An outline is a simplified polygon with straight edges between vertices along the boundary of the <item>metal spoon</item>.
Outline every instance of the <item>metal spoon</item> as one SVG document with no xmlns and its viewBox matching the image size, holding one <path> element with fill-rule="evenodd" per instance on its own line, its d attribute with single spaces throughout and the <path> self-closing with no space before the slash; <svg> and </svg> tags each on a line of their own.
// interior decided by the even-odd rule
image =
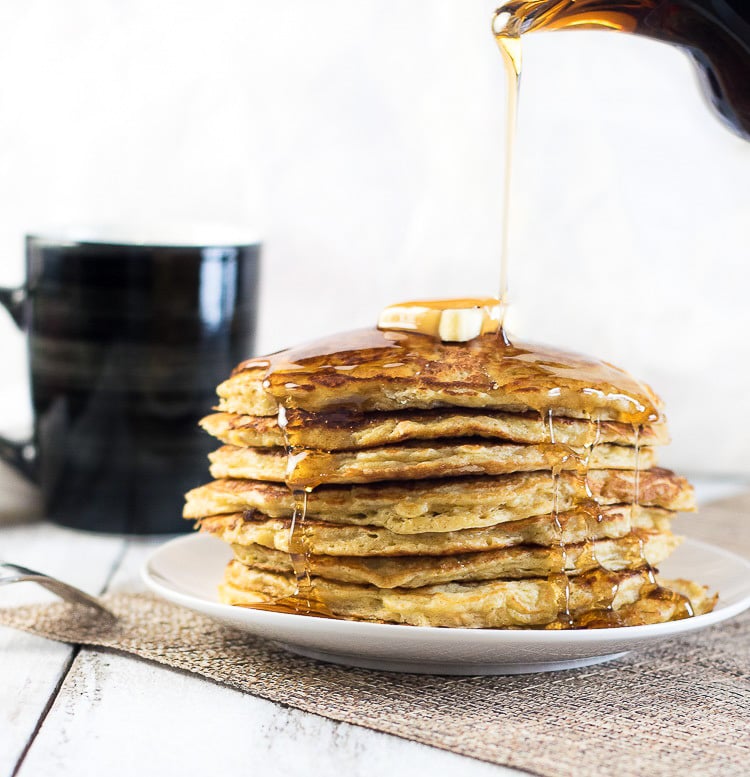
<svg viewBox="0 0 750 777">
<path fill-rule="evenodd" d="M 94 610 L 99 614 L 111 619 L 116 617 L 92 597 L 79 589 L 52 577 L 16 564 L 0 562 L 0 586 L 21 582 L 35 582 L 64 600 L 71 603 L 82 605 Z"/>
</svg>

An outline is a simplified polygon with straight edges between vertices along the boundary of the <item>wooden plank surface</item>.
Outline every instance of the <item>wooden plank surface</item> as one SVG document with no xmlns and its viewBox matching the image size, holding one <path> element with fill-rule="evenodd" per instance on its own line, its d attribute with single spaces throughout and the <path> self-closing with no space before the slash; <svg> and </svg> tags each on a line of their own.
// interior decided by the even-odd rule
<svg viewBox="0 0 750 777">
<path fill-rule="evenodd" d="M 0 777 L 12 774 L 52 697 L 69 667 L 74 651 L 67 646 L 0 627 Z M 79 533 L 44 523 L 0 528 L 0 558 L 47 572 L 93 593 L 100 592 L 122 554 L 125 542 L 120 538 Z M 37 586 L 25 583 L 0 588 L 0 606 L 12 606 L 53 597 Z"/>
<path fill-rule="evenodd" d="M 52 773 L 57 777 L 146 774 L 282 774 L 286 777 L 339 774 L 353 777 L 388 773 L 453 777 L 457 774 L 486 775 L 518 775 L 512 771 L 358 727 L 339 723 L 221 687 L 201 679 L 112 653 L 83 650 L 76 658 L 19 773 L 20 777 Z M 113 590 L 134 590 L 142 587 L 136 573 L 154 542 L 133 541 L 111 585 Z"/>
</svg>

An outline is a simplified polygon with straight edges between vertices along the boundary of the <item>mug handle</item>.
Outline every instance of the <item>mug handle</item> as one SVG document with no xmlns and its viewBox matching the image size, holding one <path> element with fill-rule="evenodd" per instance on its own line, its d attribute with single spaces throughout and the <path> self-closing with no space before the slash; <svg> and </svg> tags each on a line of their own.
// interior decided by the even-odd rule
<svg viewBox="0 0 750 777">
<path fill-rule="evenodd" d="M 0 287 L 0 303 L 9 313 L 17 325 L 22 331 L 25 327 L 25 318 L 26 302 L 28 298 L 28 291 L 26 287 L 10 288 Z"/>
<path fill-rule="evenodd" d="M 26 478 L 33 481 L 36 479 L 36 448 L 31 440 L 13 441 L 0 435 L 0 459 L 10 465 Z M 0 303 L 8 312 L 18 327 L 23 331 L 26 325 L 26 302 L 28 298 L 28 291 L 26 287 L 10 288 L 0 287 Z"/>
</svg>

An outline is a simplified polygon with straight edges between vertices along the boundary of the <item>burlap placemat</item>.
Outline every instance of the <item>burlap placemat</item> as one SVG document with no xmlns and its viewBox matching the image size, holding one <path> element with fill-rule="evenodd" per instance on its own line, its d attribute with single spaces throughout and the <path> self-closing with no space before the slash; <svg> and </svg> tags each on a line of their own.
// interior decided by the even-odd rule
<svg viewBox="0 0 750 777">
<path fill-rule="evenodd" d="M 659 644 L 610 664 L 550 674 L 503 677 L 434 677 L 385 673 L 339 667 L 293 656 L 265 641 L 219 626 L 206 618 L 147 595 L 123 594 L 102 597 L 119 619 L 108 628 L 67 604 L 59 604 L 0 610 L 0 623 L 61 641 L 114 649 L 210 679 L 229 687 L 336 720 L 356 724 L 490 762 L 554 777 L 610 774 L 657 777 L 679 775 L 746 775 L 750 772 L 750 614 L 703 632 Z M 705 518 L 714 522 L 715 537 L 724 537 L 735 549 L 748 540 L 748 528 L 731 503 L 706 511 Z"/>
</svg>

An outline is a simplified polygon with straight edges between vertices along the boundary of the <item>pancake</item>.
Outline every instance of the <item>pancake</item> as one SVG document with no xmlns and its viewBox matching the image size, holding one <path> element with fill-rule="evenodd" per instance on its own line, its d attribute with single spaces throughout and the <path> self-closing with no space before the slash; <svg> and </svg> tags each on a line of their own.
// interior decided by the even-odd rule
<svg viewBox="0 0 750 777">
<path fill-rule="evenodd" d="M 650 387 L 633 379 L 628 373 L 605 362 L 550 348 L 508 341 L 499 335 L 484 335 L 464 343 L 446 343 L 422 334 L 362 329 L 242 363 L 218 389 L 221 410 L 246 415 L 276 415 L 279 405 L 314 412 L 346 409 L 364 412 L 447 407 L 484 408 L 513 412 L 533 411 L 580 418 L 596 417 L 628 423 L 647 424 L 659 419 L 661 402 Z"/>
<path fill-rule="evenodd" d="M 220 598 L 232 604 L 307 612 L 305 596 L 319 599 L 336 617 L 417 625 L 480 628 L 581 628 L 661 622 L 691 614 L 680 593 L 690 597 L 698 613 L 712 609 L 714 602 L 699 585 L 676 580 L 677 594 L 657 587 L 653 569 L 679 545 L 669 526 L 677 510 L 694 510 L 693 490 L 686 480 L 655 466 L 655 446 L 669 442 L 660 400 L 648 386 L 608 363 L 554 349 L 509 342 L 504 333 L 479 336 L 467 342 L 449 343 L 423 334 L 366 329 L 242 363 L 218 389 L 219 405 L 200 425 L 225 444 L 210 455 L 213 482 L 189 492 L 183 515 L 231 546 L 235 557 L 227 568 Z"/>
<path fill-rule="evenodd" d="M 390 480 L 409 480 L 482 474 L 495 475 L 518 472 L 555 469 L 572 470 L 581 466 L 580 459 L 588 454 L 583 450 L 578 451 L 556 444 L 533 445 L 497 444 L 485 442 L 439 443 L 430 446 L 414 442 L 395 446 L 387 446 L 351 452 L 301 451 L 288 456 L 283 449 L 244 448 L 227 445 L 210 454 L 210 473 L 215 478 L 241 478 L 285 482 L 290 486 L 313 487 L 324 484 L 366 483 Z M 593 469 L 635 469 L 637 460 L 641 468 L 649 468 L 656 462 L 653 448 L 642 448 L 638 456 L 632 447 L 604 444 L 594 447 L 588 456 L 588 466 Z"/>
<path fill-rule="evenodd" d="M 447 532 L 406 535 L 394 533 L 384 528 L 334 524 L 307 518 L 301 531 L 306 552 L 315 555 L 348 556 L 403 556 L 420 555 L 437 556 L 489 550 L 529 544 L 544 546 L 574 545 L 592 539 L 617 539 L 625 536 L 633 529 L 666 531 L 674 514 L 659 508 L 633 508 L 629 504 L 602 508 L 600 520 L 583 510 L 574 510 L 556 515 L 536 516 L 491 527 Z M 269 518 L 260 514 L 247 513 L 207 517 L 200 522 L 201 531 L 213 534 L 229 544 L 247 546 L 255 544 L 289 553 L 291 519 Z"/>
<path fill-rule="evenodd" d="M 475 437 L 514 442 L 539 444 L 550 442 L 550 423 L 537 414 L 517 414 L 479 410 L 465 410 L 461 409 L 380 413 L 339 412 L 323 414 L 291 409 L 285 412 L 285 429 L 281 428 L 276 417 L 243 415 L 221 412 L 204 417 L 200 423 L 208 433 L 227 444 L 242 447 L 282 447 L 288 444 L 296 448 L 312 448 L 329 451 L 368 448 L 416 440 Z M 556 443 L 583 448 L 595 442 L 625 445 L 635 443 L 635 431 L 631 425 L 608 421 L 596 422 L 557 416 L 552 419 L 552 429 Z M 669 442 L 666 423 L 643 425 L 638 438 L 641 445 L 661 445 Z"/>
<path fill-rule="evenodd" d="M 373 585 L 380 588 L 404 587 L 409 588 L 453 582 L 544 577 L 564 571 L 572 576 L 601 566 L 611 571 L 642 567 L 645 562 L 655 567 L 679 545 L 679 539 L 669 532 L 651 532 L 641 531 L 616 540 L 601 540 L 562 547 L 558 545 L 547 547 L 520 545 L 502 549 L 442 556 L 370 557 L 309 555 L 306 568 L 312 576 L 349 583 Z M 294 571 L 290 554 L 253 544 L 232 546 L 236 559 L 243 564 L 260 570 L 288 574 Z"/>
<path fill-rule="evenodd" d="M 558 625 L 567 608 L 574 617 L 584 617 L 588 613 L 600 611 L 603 621 L 622 611 L 622 620 L 639 618 L 639 622 L 664 622 L 677 616 L 682 608 L 673 602 L 657 599 L 650 600 L 646 609 L 635 607 L 643 594 L 648 594 L 653 588 L 647 571 L 632 571 L 603 573 L 598 570 L 567 579 L 559 574 L 546 579 L 502 580 L 434 585 L 411 589 L 383 589 L 373 586 L 342 583 L 317 577 L 313 579 L 314 590 L 334 615 L 345 618 L 429 626 L 475 628 L 542 627 Z M 220 588 L 220 598 L 225 603 L 242 605 L 273 600 L 294 595 L 296 588 L 294 576 L 260 571 L 234 561 L 228 565 L 224 583 Z M 710 602 L 703 588 L 684 582 L 681 587 L 688 592 L 696 612 L 701 612 Z"/>
<path fill-rule="evenodd" d="M 308 495 L 307 515 L 327 522 L 385 527 L 393 532 L 406 534 L 447 531 L 487 526 L 553 512 L 555 503 L 550 472 L 532 472 L 493 477 L 459 478 L 448 481 L 424 480 L 417 485 L 409 483 L 387 483 L 363 486 L 322 486 Z M 206 516 L 256 510 L 271 517 L 291 517 L 294 509 L 294 497 L 286 486 L 254 480 L 225 479 L 212 482 L 188 493 L 184 513 L 185 518 L 201 519 Z M 635 495 L 634 473 L 630 471 L 591 470 L 585 480 L 573 472 L 561 472 L 558 481 L 557 510 L 566 512 L 588 497 L 587 486 L 592 496 L 602 505 L 632 502 Z M 639 472 L 638 500 L 641 505 L 660 507 L 675 511 L 694 511 L 694 496 L 692 488 L 686 480 L 665 469 L 652 469 Z"/>
</svg>

